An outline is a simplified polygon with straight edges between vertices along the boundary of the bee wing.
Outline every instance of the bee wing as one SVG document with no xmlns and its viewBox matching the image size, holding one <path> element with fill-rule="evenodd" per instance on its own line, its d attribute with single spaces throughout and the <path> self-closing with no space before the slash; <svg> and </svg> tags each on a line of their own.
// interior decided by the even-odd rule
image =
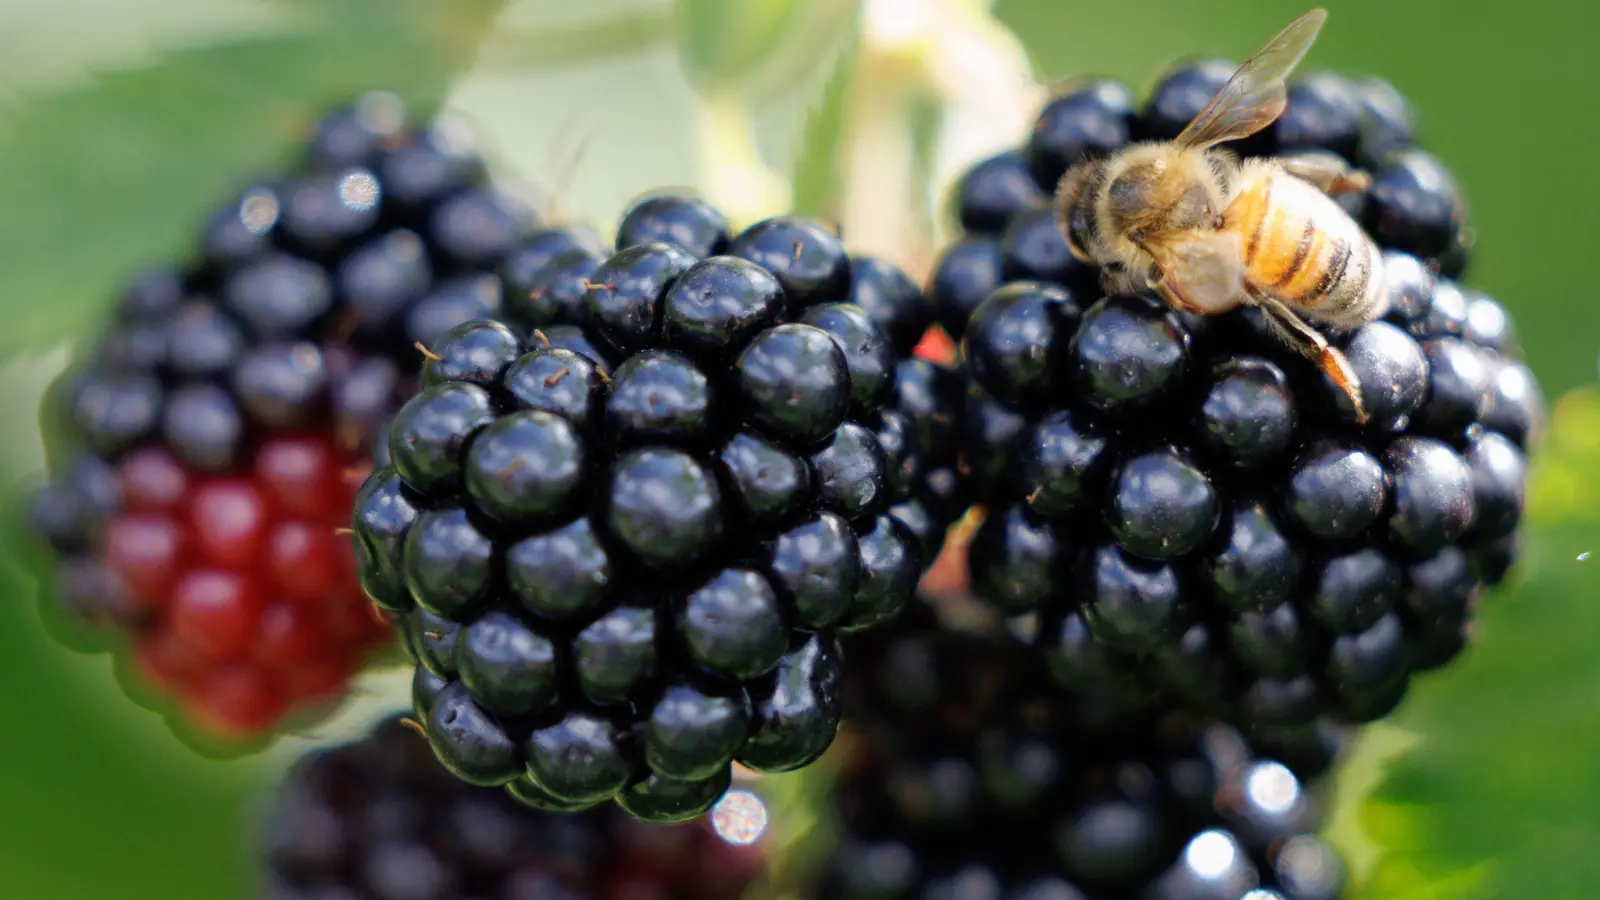
<svg viewBox="0 0 1600 900">
<path fill-rule="evenodd" d="M 1281 114 L 1287 102 L 1286 80 L 1310 48 L 1327 17 L 1327 12 L 1320 8 L 1314 8 L 1293 21 L 1245 62 L 1212 100 L 1189 124 L 1175 140 L 1179 146 L 1205 148 L 1226 141 L 1248 136 L 1267 126 Z"/>
<path fill-rule="evenodd" d="M 1239 236 L 1231 232 L 1211 232 L 1185 235 L 1175 240 L 1147 244 L 1144 249 L 1151 255 L 1163 276 L 1154 288 L 1169 302 L 1178 307 L 1205 314 L 1215 314 L 1235 308 L 1245 301 L 1245 269 Z"/>
</svg>

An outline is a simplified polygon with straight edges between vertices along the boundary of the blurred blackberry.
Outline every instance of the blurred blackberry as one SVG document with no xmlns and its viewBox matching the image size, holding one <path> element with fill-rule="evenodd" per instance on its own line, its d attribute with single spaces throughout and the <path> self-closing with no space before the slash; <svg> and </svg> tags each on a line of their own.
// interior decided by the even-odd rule
<svg viewBox="0 0 1600 900">
<path fill-rule="evenodd" d="M 649 198 L 627 214 L 622 232 L 684 237 L 727 252 L 699 259 L 680 243 L 636 242 L 591 266 L 573 266 L 571 250 L 528 272 L 529 283 L 550 286 L 528 298 L 534 328 L 526 338 L 497 321 L 466 322 L 431 345 L 422 388 L 395 416 L 389 439 L 391 465 L 373 472 L 353 515 L 363 585 L 375 603 L 398 614 L 420 679 L 417 711 L 440 758 L 461 778 L 561 809 L 587 808 L 612 798 L 638 818 L 669 821 L 700 814 L 727 789 L 732 761 L 770 772 L 801 768 L 825 751 L 837 729 L 839 660 L 835 635 L 890 619 L 912 594 L 922 568 L 918 534 L 894 510 L 923 499 L 922 459 L 948 466 L 943 445 L 921 451 L 919 433 L 939 434 L 938 409 L 910 390 L 895 407 L 897 355 L 879 321 L 896 320 L 895 299 L 870 311 L 851 303 L 853 264 L 834 233 L 804 218 L 771 218 L 730 237 L 705 238 L 712 217 L 697 201 Z"/>
<path fill-rule="evenodd" d="M 357 741 L 315 751 L 296 761 L 275 793 L 260 831 L 260 851 L 265 871 L 261 900 L 292 900 L 340 897 L 447 900 L 455 898 L 557 898 L 579 900 L 648 897 L 663 900 L 736 900 L 761 871 L 755 848 L 725 844 L 704 821 L 678 825 L 643 824 L 610 807 L 573 815 L 558 815 L 521 805 L 502 792 L 465 785 L 439 766 L 422 738 L 393 718 Z"/>
<path fill-rule="evenodd" d="M 946 330 L 961 336 L 968 387 L 961 420 L 962 464 L 986 516 L 969 549 L 972 591 L 1006 616 L 1038 614 L 1037 645 L 1063 686 L 1115 684 L 1131 698 L 1168 698 L 1263 732 L 1303 729 L 1318 719 L 1363 723 L 1397 706 L 1413 673 L 1445 664 L 1463 648 L 1477 594 L 1506 575 L 1521 514 L 1528 445 L 1541 428 L 1542 400 L 1503 306 L 1441 274 L 1463 232 L 1460 196 L 1436 160 L 1414 147 L 1414 119 L 1404 100 L 1386 83 L 1309 75 L 1292 86 L 1285 115 L 1235 150 L 1247 154 L 1320 152 L 1378 164 L 1359 214 L 1384 248 L 1389 311 L 1382 320 L 1331 338 L 1356 368 L 1372 424 L 1358 428 L 1349 401 L 1303 358 L 1268 335 L 1253 310 L 1208 317 L 1178 312 L 1151 298 L 1102 296 L 1098 271 L 1075 260 L 1039 198 L 1053 186 L 1038 180 L 1036 194 L 1016 187 L 1015 172 L 1059 169 L 980 161 L 958 193 L 962 221 L 981 223 L 950 248 L 931 281 Z M 1131 127 L 1118 90 L 1096 81 L 1050 103 L 1029 140 L 1029 152 L 1057 128 L 1063 107 L 1099 124 L 1074 131 L 1167 140 L 1205 104 L 1233 69 L 1203 61 L 1174 68 L 1160 81 Z M 1113 152 L 1122 145 L 1107 141 L 1056 155 L 1069 160 Z M 1008 192 L 973 186 L 999 180 Z"/>
<path fill-rule="evenodd" d="M 50 393 L 41 421 L 51 439 L 52 481 L 35 499 L 34 528 L 60 556 L 60 610 L 45 602 L 47 622 L 63 613 L 100 633 L 61 632 L 66 640 L 115 650 L 135 698 L 167 708 L 180 734 L 197 725 L 207 749 L 236 748 L 325 709 L 369 653 L 391 641 L 387 618 L 375 614 L 360 590 L 348 542 L 338 535 L 368 464 L 370 439 L 415 386 L 423 359 L 413 347 L 466 319 L 502 314 L 496 266 L 533 223 L 532 212 L 488 183 L 484 161 L 461 124 L 445 119 L 408 124 L 399 99 L 380 92 L 330 114 L 315 128 L 299 167 L 252 184 L 206 219 L 187 264 L 153 269 L 132 279 L 116 303 L 109 326 Z"/>
<path fill-rule="evenodd" d="M 943 626 L 920 604 L 888 627 L 851 639 L 846 649 L 855 661 L 845 682 L 849 731 L 841 779 L 832 797 L 840 842 L 809 896 L 835 898 L 1171 898 L 1238 897 L 1278 866 L 1288 837 L 1310 834 L 1320 823 L 1322 801 L 1281 764 L 1253 756 L 1237 732 L 1151 709 L 1147 715 L 1104 718 L 1092 704 L 1065 704 L 1041 694 L 1036 660 L 1014 652 L 1005 636 Z"/>
</svg>

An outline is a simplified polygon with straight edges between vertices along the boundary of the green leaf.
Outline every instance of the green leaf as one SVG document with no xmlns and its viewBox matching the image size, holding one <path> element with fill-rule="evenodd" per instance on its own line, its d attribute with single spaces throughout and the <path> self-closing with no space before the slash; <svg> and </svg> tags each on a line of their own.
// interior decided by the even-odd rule
<svg viewBox="0 0 1600 900">
<path fill-rule="evenodd" d="M 1600 387 L 1588 386 L 1570 391 L 1555 403 L 1552 419 L 1554 427 L 1536 457 L 1529 485 L 1528 507 L 1532 516 L 1542 523 L 1573 522 L 1593 522 L 1600 505 Z"/>
<path fill-rule="evenodd" d="M 84 87 L 27 94 L 0 110 L 0 258 L 0 293 L 9 304 L 7 326 L 0 334 L 0 355 L 59 342 L 86 329 L 126 277 L 144 265 L 181 258 L 204 212 L 256 171 L 281 165 L 289 148 L 324 109 L 369 89 L 392 89 L 424 112 L 440 103 L 452 75 L 469 62 L 483 32 L 504 0 L 281 0 L 291 27 L 283 31 L 168 54 L 151 67 L 105 75 Z"/>
<path fill-rule="evenodd" d="M 691 77 L 703 91 L 711 93 L 734 92 L 752 103 L 786 92 L 826 64 L 840 37 L 852 29 L 859 11 L 859 0 L 679 0 L 679 36 L 685 65 Z"/>
<path fill-rule="evenodd" d="M 1600 564 L 1579 556 L 1600 547 L 1600 529 L 1593 520 L 1538 526 L 1528 532 L 1519 585 L 1484 598 L 1473 648 L 1448 670 L 1420 678 L 1395 723 L 1418 739 L 1413 748 L 1393 762 L 1378 788 L 1356 809 L 1362 831 L 1381 851 L 1363 898 L 1593 897 L 1596 889 L 1593 849 L 1600 839 L 1600 656 L 1594 643 L 1600 631 Z"/>
<path fill-rule="evenodd" d="M 787 773 L 758 775 L 752 785 L 772 813 L 770 832 L 763 840 L 768 862 L 760 877 L 745 893 L 744 900 L 784 900 L 809 896 L 819 874 L 836 851 L 842 828 L 833 801 L 840 770 L 853 752 L 859 752 L 853 730 L 846 724 L 820 759 L 803 769 Z"/>
<path fill-rule="evenodd" d="M 856 72 L 856 50 L 859 38 L 854 34 L 837 55 L 832 73 L 817 104 L 809 111 L 801 139 L 799 155 L 794 168 L 792 205 L 795 213 L 827 220 L 838 220 L 837 195 L 842 186 L 838 171 L 841 144 L 846 136 L 846 119 L 853 77 Z"/>
<path fill-rule="evenodd" d="M 625 9 L 613 14 L 576 24 L 556 24 L 498 30 L 484 45 L 475 66 L 476 71 L 519 73 L 546 70 L 581 62 L 591 64 L 610 58 L 636 54 L 673 39 L 676 17 L 672 8 L 664 5 Z"/>
<path fill-rule="evenodd" d="M 1593 638 L 1600 630 L 1600 563 L 1589 555 L 1600 548 L 1594 479 L 1600 472 L 1600 391 L 1588 386 L 1571 392 L 1558 401 L 1531 478 L 1525 548 L 1509 589 L 1487 596 L 1480 608 L 1473 649 L 1446 671 L 1420 680 L 1394 724 L 1411 732 L 1412 747 L 1392 762 L 1376 789 L 1349 808 L 1365 844 L 1378 855 L 1362 896 L 1376 898 L 1594 897 L 1597 882 L 1589 854 L 1600 838 L 1600 767 L 1600 659 Z"/>
<path fill-rule="evenodd" d="M 782 39 L 792 20 L 803 14 L 805 3 L 801 0 L 678 0 L 680 39 L 687 67 L 696 79 L 711 84 L 736 81 L 758 65 Z"/>
</svg>

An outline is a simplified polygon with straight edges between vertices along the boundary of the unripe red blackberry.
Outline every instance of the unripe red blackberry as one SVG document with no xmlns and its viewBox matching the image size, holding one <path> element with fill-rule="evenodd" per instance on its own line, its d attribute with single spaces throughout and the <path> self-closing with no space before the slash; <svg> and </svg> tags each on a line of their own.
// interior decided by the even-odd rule
<svg viewBox="0 0 1600 900">
<path fill-rule="evenodd" d="M 51 449 L 52 479 L 35 502 L 35 529 L 60 556 L 60 611 L 46 592 L 45 618 L 67 614 L 98 629 L 94 645 L 113 651 L 134 674 L 136 693 L 153 688 L 180 733 L 196 725 L 207 737 L 238 746 L 308 717 L 336 699 L 370 654 L 390 644 L 391 626 L 362 595 L 344 526 L 367 463 L 369 442 L 417 382 L 422 358 L 413 347 L 466 319 L 503 313 L 496 266 L 537 222 L 531 210 L 487 181 L 484 160 L 458 122 L 443 119 L 410 123 L 396 97 L 377 93 L 329 115 L 316 128 L 300 164 L 277 176 L 256 181 L 205 219 L 190 260 L 137 275 L 117 299 L 108 328 L 52 390 L 42 414 Z"/>
</svg>

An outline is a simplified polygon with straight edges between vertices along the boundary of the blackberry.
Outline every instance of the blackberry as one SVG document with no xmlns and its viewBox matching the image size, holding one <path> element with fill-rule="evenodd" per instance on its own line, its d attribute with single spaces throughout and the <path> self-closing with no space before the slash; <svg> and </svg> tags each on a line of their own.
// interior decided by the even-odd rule
<svg viewBox="0 0 1600 900">
<path fill-rule="evenodd" d="M 934 322 L 936 311 L 932 301 L 902 269 L 884 259 L 868 256 L 854 256 L 852 260 L 851 288 L 846 301 L 862 308 L 880 327 L 888 338 L 897 355 L 902 358 L 911 356 Z"/>
<path fill-rule="evenodd" d="M 365 165 L 376 159 L 386 145 L 399 138 L 404 132 L 408 113 L 400 96 L 387 91 L 372 91 L 343 106 L 329 112 L 315 125 L 303 151 L 308 169 L 315 171 Z"/>
<path fill-rule="evenodd" d="M 190 263 L 138 273 L 119 298 L 106 333 L 65 377 L 42 413 L 47 429 L 65 435 L 52 460 L 53 479 L 36 500 L 35 528 L 61 556 L 64 612 L 101 629 L 93 643 L 129 658 L 139 680 L 176 701 L 170 717 L 180 734 L 199 725 L 207 749 L 235 746 L 303 721 L 327 707 L 369 655 L 390 643 L 391 627 L 362 595 L 348 541 L 338 536 L 368 464 L 370 443 L 422 375 L 416 335 L 432 338 L 465 320 L 500 313 L 500 281 L 494 268 L 534 220 L 489 183 L 482 159 L 456 122 L 409 123 L 393 95 L 374 94 L 328 115 L 315 129 L 300 167 L 255 182 L 206 218 Z M 480 333 L 473 344 L 449 350 L 467 369 L 442 374 L 466 378 L 495 363 L 491 334 Z"/>
<path fill-rule="evenodd" d="M 1223 59 L 1207 58 L 1179 61 L 1161 74 L 1139 112 L 1135 126 L 1135 137 L 1140 140 L 1167 141 L 1175 139 L 1224 86 L 1237 68 L 1237 62 Z M 1104 149 L 1111 151 L 1118 149 L 1119 145 Z"/>
<path fill-rule="evenodd" d="M 1130 139 L 1136 124 L 1133 96 L 1126 86 L 1112 80 L 1095 80 L 1078 85 L 1051 100 L 1036 119 L 1026 144 L 1025 154 L 1029 171 L 1036 185 L 1045 186 L 1044 193 L 1065 174 L 1070 167 L 1087 159 L 1097 158 L 1126 144 Z"/>
<path fill-rule="evenodd" d="M 641 824 L 611 806 L 570 815 L 556 812 L 534 792 L 521 795 L 533 802 L 524 806 L 503 792 L 461 784 L 433 759 L 426 741 L 393 717 L 356 741 L 318 749 L 295 761 L 274 794 L 257 834 L 264 879 L 256 895 L 264 900 L 313 897 L 460 898 L 560 897 L 580 900 L 642 895 L 670 900 L 734 900 L 761 874 L 762 862 L 755 849 L 718 836 L 708 821 L 671 825 Z M 566 742 L 584 743 L 593 732 L 575 723 L 546 744 L 558 749 Z"/>
<path fill-rule="evenodd" d="M 1338 896 L 1339 863 L 1312 835 L 1322 822 L 1322 793 L 1281 763 L 1263 756 L 1238 731 L 1149 707 L 1106 717 L 1101 697 L 1065 702 L 1041 693 L 1036 660 L 1015 652 L 1009 637 L 985 628 L 942 623 L 928 606 L 916 605 L 891 626 L 851 638 L 847 648 L 864 663 L 850 668 L 844 685 L 850 739 L 832 802 L 842 835 L 808 896 L 849 898 L 976 897 L 1015 898 L 1238 898 L 1258 887 L 1304 891 L 1290 896 Z M 1280 746 L 1295 747 L 1299 736 L 1280 738 Z"/>
<path fill-rule="evenodd" d="M 921 558 L 927 566 L 940 556 L 948 529 L 964 515 L 969 505 L 968 478 L 961 472 L 959 430 L 963 385 L 960 369 L 919 355 L 901 361 L 896 368 L 894 406 L 881 414 L 878 430 L 881 443 L 890 443 L 881 437 L 891 429 L 897 434 L 896 451 L 886 460 L 892 482 L 910 491 L 888 508 L 889 514 L 906 526 L 921 545 Z"/>
<path fill-rule="evenodd" d="M 1409 149 L 1393 152 L 1373 174 L 1363 224 L 1372 236 L 1384 246 L 1424 258 L 1439 259 L 1450 251 L 1464 225 L 1463 201 L 1454 179 L 1439 161 L 1424 151 Z"/>
<path fill-rule="evenodd" d="M 578 303 L 557 303 L 526 337 L 492 321 L 463 323 L 432 345 L 423 388 L 398 411 L 388 435 L 390 460 L 367 480 L 353 517 L 362 581 L 375 604 L 398 613 L 419 671 L 419 711 L 438 755 L 460 778 L 572 810 L 611 799 L 642 819 L 678 819 L 700 814 L 727 789 L 731 762 L 777 772 L 807 765 L 829 746 L 838 722 L 838 634 L 894 617 L 911 593 L 954 503 L 933 509 L 923 463 L 949 470 L 955 453 L 945 399 L 951 390 L 931 367 L 898 358 L 880 322 L 913 322 L 922 296 L 882 262 L 870 263 L 874 310 L 844 301 L 864 285 L 834 234 L 807 219 L 769 219 L 724 240 L 720 220 L 695 200 L 655 196 L 624 216 L 625 249 L 586 268 Z M 521 273 L 533 285 L 573 272 L 568 251 Z M 896 403 L 897 366 L 906 366 L 906 390 Z M 694 258 L 689 246 L 733 253 Z"/>
<path fill-rule="evenodd" d="M 1369 169 L 1381 164 L 1390 154 L 1413 146 L 1416 142 L 1418 126 L 1415 112 L 1408 100 L 1391 84 L 1380 78 L 1370 76 L 1356 82 L 1355 89 L 1361 107 L 1359 153 L 1358 164 Z"/>
<path fill-rule="evenodd" d="M 1351 81 L 1338 74 L 1324 72 L 1307 74 L 1289 88 L 1288 104 L 1283 114 L 1269 126 L 1270 140 L 1279 153 L 1307 151 L 1334 153 L 1352 164 L 1362 155 L 1360 146 L 1365 109 L 1362 96 Z"/>
<path fill-rule="evenodd" d="M 1103 296 L 1099 273 L 1074 259 L 1036 201 L 1073 161 L 1117 151 L 1131 139 L 1171 139 L 1218 90 L 1233 66 L 1204 60 L 1169 69 L 1136 116 L 1125 109 L 1126 89 L 1098 81 L 1068 91 L 1043 108 L 1025 150 L 979 162 L 957 192 L 968 232 L 947 250 L 930 281 L 946 331 L 961 338 L 967 389 L 959 431 L 971 498 L 985 510 L 968 552 L 972 593 L 1005 616 L 1037 615 L 1036 648 L 1068 692 L 1108 679 L 1130 698 L 1178 703 L 1251 730 L 1299 729 L 1324 718 L 1363 723 L 1398 705 L 1413 673 L 1441 666 L 1462 649 L 1477 593 L 1504 577 L 1521 512 L 1527 449 L 1542 428 L 1542 399 L 1517 349 L 1511 319 L 1500 303 L 1444 275 L 1465 223 L 1460 193 L 1438 160 L 1414 146 L 1415 117 L 1392 86 L 1312 74 L 1291 85 L 1287 109 L 1274 125 L 1231 148 L 1246 158 L 1315 151 L 1374 166 L 1372 186 L 1354 210 L 1384 252 L 1386 310 L 1380 320 L 1328 336 L 1356 371 L 1369 421 L 1361 426 L 1349 399 L 1302 357 L 1273 339 L 1253 309 L 1209 317 L 1182 312 L 1151 296 Z M 1015 183 L 1028 155 L 1038 194 Z M 1122 136 L 1095 144 L 1080 137 L 1093 133 Z"/>
<path fill-rule="evenodd" d="M 999 239 L 981 235 L 970 235 L 960 239 L 944 250 L 938 261 L 930 282 L 929 293 L 935 307 L 938 323 L 952 337 L 958 340 L 962 337 L 968 320 L 981 302 L 1003 283 L 1003 257 Z"/>
<path fill-rule="evenodd" d="M 618 227 L 617 248 L 621 250 L 638 245 L 662 243 L 678 247 L 695 259 L 724 254 L 732 237 L 729 221 L 721 212 L 700 199 L 672 194 L 665 194 L 645 198 L 635 203 L 624 216 Z"/>
</svg>

